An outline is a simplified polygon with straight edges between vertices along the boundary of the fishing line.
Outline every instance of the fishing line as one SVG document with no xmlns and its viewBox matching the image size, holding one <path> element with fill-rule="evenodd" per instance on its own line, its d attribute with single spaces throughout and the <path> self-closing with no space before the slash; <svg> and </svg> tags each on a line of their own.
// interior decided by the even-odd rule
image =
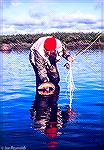
<svg viewBox="0 0 104 150">
<path fill-rule="evenodd" d="M 70 63 L 69 61 L 68 63 L 70 67 L 68 71 L 68 73 L 66 77 L 66 81 L 68 81 L 68 91 L 70 94 L 69 93 L 70 97 L 69 95 L 70 103 L 69 105 L 71 109 L 72 103 L 73 94 L 75 87 L 75 86 L 73 78 L 72 65 L 71 61 Z"/>
<path fill-rule="evenodd" d="M 70 104 L 69 105 L 71 109 L 72 105 L 72 102 L 73 94 L 75 87 L 74 81 L 73 78 L 72 65 L 72 63 L 71 62 L 67 62 L 64 66 L 68 69 L 69 69 L 67 74 L 66 81 L 68 81 L 68 91 L 70 94 L 69 98 L 70 100 Z M 82 49 L 75 54 L 74 57 L 75 59 L 82 51 L 82 53 L 87 50 L 99 39 L 102 34 L 101 32 L 92 43 L 84 49 Z M 66 43 L 64 41 L 64 43 L 66 47 Z M 64 47 L 63 47 L 64 49 L 66 48 Z"/>
</svg>

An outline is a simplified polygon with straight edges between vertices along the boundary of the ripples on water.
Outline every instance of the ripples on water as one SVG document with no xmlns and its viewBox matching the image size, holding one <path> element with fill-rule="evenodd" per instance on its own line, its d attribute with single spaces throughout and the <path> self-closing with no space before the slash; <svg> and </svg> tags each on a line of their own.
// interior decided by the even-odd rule
<svg viewBox="0 0 104 150">
<path fill-rule="evenodd" d="M 67 71 L 64 67 L 65 60 L 62 59 L 58 66 L 60 73 L 61 80 L 56 92 L 53 96 L 47 97 L 41 96 L 36 93 L 35 80 L 35 76 L 32 68 L 29 62 L 28 57 L 29 52 L 24 50 L 22 53 L 18 53 L 14 50 L 7 54 L 0 52 L 1 64 L 1 84 L 2 92 L 0 93 L 1 97 L 1 140 L 1 144 L 2 148 L 13 146 L 17 147 L 18 146 L 25 149 L 50 149 L 54 148 L 60 150 L 67 149 L 102 149 L 104 141 L 104 114 L 103 110 L 104 106 L 103 97 L 103 85 L 104 81 L 103 78 L 104 76 L 102 60 L 104 53 L 97 50 L 93 53 L 89 52 L 78 56 L 73 64 L 73 75 L 76 89 L 75 89 L 73 97 L 72 109 L 70 109 L 69 104 L 69 95 L 67 87 L 68 83 L 65 82 Z"/>
</svg>

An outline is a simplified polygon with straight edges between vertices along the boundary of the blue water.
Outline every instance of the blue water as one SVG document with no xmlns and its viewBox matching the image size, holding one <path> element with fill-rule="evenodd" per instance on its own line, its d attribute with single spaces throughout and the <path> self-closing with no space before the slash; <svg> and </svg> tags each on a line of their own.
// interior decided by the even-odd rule
<svg viewBox="0 0 104 150">
<path fill-rule="evenodd" d="M 28 60 L 29 51 L 27 50 L 17 52 L 16 50 L 13 50 L 9 53 L 5 53 L 0 52 L 0 66 L 1 70 L 0 74 L 1 78 L 0 82 L 1 90 L 0 94 L 1 98 L 0 124 L 1 138 L 1 149 L 13 149 L 40 150 L 50 149 L 61 150 L 66 149 L 64 150 L 91 149 L 98 150 L 103 149 L 104 145 L 104 91 L 104 69 L 103 65 L 104 55 L 104 50 L 99 50 L 89 51 L 83 54 L 79 54 L 72 66 L 75 89 L 73 95 L 72 107 L 70 110 L 69 103 L 69 95 L 68 84 L 66 81 L 66 77 L 68 72 L 69 71 L 65 69 L 64 65 L 66 61 L 63 59 L 58 63 L 58 67 L 61 79 L 59 85 L 61 89 L 55 93 L 57 94 L 50 97 L 36 96 L 35 75 L 33 69 Z"/>
</svg>

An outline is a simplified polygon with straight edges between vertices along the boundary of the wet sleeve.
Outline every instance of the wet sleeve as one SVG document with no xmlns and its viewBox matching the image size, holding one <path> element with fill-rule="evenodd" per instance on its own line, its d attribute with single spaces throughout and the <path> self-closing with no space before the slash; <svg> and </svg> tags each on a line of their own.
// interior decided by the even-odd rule
<svg viewBox="0 0 104 150">
<path fill-rule="evenodd" d="M 35 58 L 34 54 L 34 50 L 32 46 L 30 50 L 29 59 L 31 64 L 35 65 L 35 59 L 33 58 Z"/>
<path fill-rule="evenodd" d="M 66 49 L 63 49 L 63 53 L 62 57 L 66 59 L 67 60 L 69 59 L 67 58 L 71 55 L 70 54 Z"/>
</svg>

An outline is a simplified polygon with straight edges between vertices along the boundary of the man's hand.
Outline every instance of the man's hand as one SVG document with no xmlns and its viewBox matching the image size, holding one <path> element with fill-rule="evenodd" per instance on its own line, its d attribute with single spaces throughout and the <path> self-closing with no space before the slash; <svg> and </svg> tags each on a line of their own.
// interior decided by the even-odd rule
<svg viewBox="0 0 104 150">
<path fill-rule="evenodd" d="M 69 62 L 73 62 L 75 59 L 75 57 L 71 56 L 69 56 L 68 59 Z"/>
</svg>

